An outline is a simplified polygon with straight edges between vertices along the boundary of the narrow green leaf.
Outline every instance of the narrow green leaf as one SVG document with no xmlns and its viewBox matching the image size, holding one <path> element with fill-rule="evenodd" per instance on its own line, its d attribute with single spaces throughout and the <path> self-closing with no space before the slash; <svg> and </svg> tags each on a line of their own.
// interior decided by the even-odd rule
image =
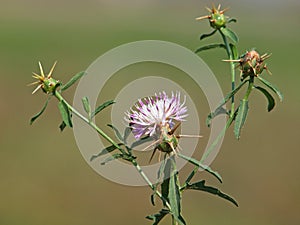
<svg viewBox="0 0 300 225">
<path fill-rule="evenodd" d="M 207 116 L 206 120 L 206 124 L 209 128 L 211 125 L 211 123 L 212 119 L 219 115 L 225 114 L 229 114 L 228 113 L 223 107 L 219 107 L 213 112 L 212 112 Z"/>
<path fill-rule="evenodd" d="M 60 111 L 63 121 L 68 127 L 72 127 L 71 113 L 70 112 L 65 102 L 64 101 L 60 101 L 58 104 L 58 107 Z"/>
<path fill-rule="evenodd" d="M 275 101 L 272 95 L 265 89 L 259 86 L 255 86 L 255 88 L 262 92 L 264 94 L 268 101 L 268 112 L 270 112 L 275 106 Z"/>
<path fill-rule="evenodd" d="M 101 165 L 103 165 L 107 164 L 107 163 L 112 161 L 116 159 L 124 158 L 124 155 L 120 153 L 115 153 L 117 154 L 114 154 L 107 158 L 102 162 L 101 161 Z"/>
<path fill-rule="evenodd" d="M 152 220 L 154 221 L 152 225 L 158 225 L 159 223 L 166 215 L 170 213 L 170 211 L 166 209 L 162 209 L 159 213 L 152 215 L 146 217 L 147 219 Z"/>
<path fill-rule="evenodd" d="M 39 112 L 30 119 L 30 125 L 32 125 L 34 121 L 42 115 L 46 108 L 48 104 L 51 97 L 48 97 L 43 107 L 40 112 Z"/>
<path fill-rule="evenodd" d="M 222 183 L 222 179 L 218 172 L 213 171 L 209 166 L 204 165 L 200 162 L 197 160 L 193 158 L 191 158 L 181 154 L 181 153 L 176 154 L 181 158 L 186 160 L 194 165 L 195 165 L 201 168 L 211 174 L 215 177 Z"/>
<path fill-rule="evenodd" d="M 227 20 L 227 23 L 235 22 L 236 24 L 237 20 L 238 19 L 232 18 L 231 18 Z"/>
<path fill-rule="evenodd" d="M 78 73 L 70 79 L 66 84 L 61 86 L 61 91 L 65 91 L 67 89 L 71 86 L 84 75 L 87 73 L 83 71 Z"/>
<path fill-rule="evenodd" d="M 239 139 L 240 137 L 241 130 L 245 122 L 248 112 L 249 109 L 248 104 L 248 100 L 244 100 L 244 99 L 240 101 L 240 105 L 239 105 L 235 121 L 234 128 L 234 133 L 236 138 Z"/>
<path fill-rule="evenodd" d="M 248 82 L 250 80 L 244 80 L 243 82 L 232 91 L 226 95 L 224 99 L 219 103 L 219 105 L 214 112 L 209 113 L 206 119 L 206 124 L 209 128 L 210 127 L 211 121 L 214 118 L 219 115 L 224 114 L 228 114 L 226 110 L 223 107 L 232 97 L 233 96 L 244 86 L 244 84 Z"/>
<path fill-rule="evenodd" d="M 115 133 L 116 137 L 120 140 L 118 141 L 124 142 L 123 137 L 117 128 L 111 124 L 107 124 L 108 127 L 112 128 Z"/>
<path fill-rule="evenodd" d="M 96 108 L 94 112 L 91 113 L 92 118 L 95 116 L 104 109 L 109 106 L 115 103 L 113 100 L 108 100 L 110 101 L 107 101 L 102 104 Z"/>
<path fill-rule="evenodd" d="M 130 127 L 126 127 L 124 131 L 123 139 L 125 144 L 127 143 L 127 140 L 131 132 L 131 128 Z"/>
<path fill-rule="evenodd" d="M 216 29 L 214 30 L 210 33 L 208 34 L 204 34 L 200 36 L 200 40 L 202 40 L 215 34 L 217 30 Z"/>
<path fill-rule="evenodd" d="M 180 187 L 179 183 L 178 172 L 176 168 L 176 164 L 175 159 L 176 158 L 172 157 L 168 159 L 170 162 L 171 167 L 170 168 L 169 190 L 168 196 L 169 202 L 171 208 L 171 212 L 173 217 L 179 224 L 184 225 L 186 224 L 181 214 L 181 196 Z"/>
<path fill-rule="evenodd" d="M 205 180 L 203 180 L 192 184 L 188 184 L 186 188 L 189 189 L 202 191 L 210 193 L 218 196 L 226 200 L 227 200 L 232 203 L 236 206 L 238 206 L 238 204 L 233 198 L 226 194 L 222 192 L 216 188 L 210 186 L 206 186 L 205 184 Z"/>
<path fill-rule="evenodd" d="M 129 148 L 134 148 L 138 146 L 148 142 L 156 140 L 152 137 L 150 136 L 145 136 L 140 139 L 132 143 L 131 147 Z"/>
<path fill-rule="evenodd" d="M 161 177 L 162 178 L 165 171 L 166 161 L 167 163 L 166 156 L 167 156 L 166 153 L 163 161 L 162 161 L 158 171 L 157 174 L 157 180 L 155 185 L 154 183 L 154 187 L 153 194 L 151 196 L 151 202 L 155 207 L 155 200 L 157 188 L 159 185 L 161 181 Z M 164 184 L 161 186 L 161 190 L 165 193 L 162 194 L 163 198 L 163 199 L 167 200 L 168 194 L 169 193 L 165 191 L 165 189 L 168 190 L 168 186 L 162 187 L 166 184 Z M 164 206 L 166 202 L 163 202 Z M 164 183 L 164 178 L 163 181 L 162 183 Z M 165 178 L 168 179 L 168 178 L 169 177 Z"/>
<path fill-rule="evenodd" d="M 219 104 L 219 105 L 214 112 L 211 112 L 208 116 L 206 122 L 207 125 L 210 126 L 211 122 L 212 119 L 218 115 L 222 114 L 226 112 L 227 113 L 225 109 L 223 107 L 232 97 L 233 96 L 238 92 L 245 83 L 249 81 L 250 80 L 244 80 L 243 82 L 232 91 L 228 94 L 225 97 Z"/>
<path fill-rule="evenodd" d="M 163 199 L 164 199 L 169 202 L 169 187 L 171 172 L 172 167 L 170 159 L 169 158 L 165 160 L 167 161 L 166 162 L 164 167 L 163 174 L 164 176 L 163 181 L 161 185 L 161 191 Z M 164 206 L 166 205 L 165 202 L 163 202 Z"/>
<path fill-rule="evenodd" d="M 224 48 L 224 49 L 226 48 L 224 44 L 211 44 L 198 48 L 195 52 L 195 53 L 199 53 L 199 52 L 211 49 L 218 48 Z"/>
<path fill-rule="evenodd" d="M 103 149 L 98 153 L 93 155 L 92 156 L 90 159 L 90 161 L 92 161 L 97 158 L 106 154 L 110 153 L 116 149 L 117 149 L 117 147 L 113 145 L 111 145 Z M 122 143 L 118 143 L 119 146 L 121 146 L 124 144 Z"/>
<path fill-rule="evenodd" d="M 239 42 L 238 41 L 238 38 L 236 34 L 231 30 L 228 28 L 222 27 L 221 30 L 222 33 L 229 38 L 235 43 Z"/>
<path fill-rule="evenodd" d="M 89 116 L 90 118 L 91 113 L 91 109 L 89 101 L 87 97 L 83 97 L 82 100 L 83 106 L 85 111 Z"/>
<path fill-rule="evenodd" d="M 276 93 L 280 100 L 281 101 L 283 101 L 283 95 L 278 89 L 275 85 L 272 84 L 268 81 L 264 79 L 260 76 L 258 76 L 259 80 L 272 90 L 275 94 Z"/>
<path fill-rule="evenodd" d="M 235 45 L 231 43 L 230 42 L 230 47 L 232 55 L 234 60 L 238 59 L 239 57 L 238 51 L 236 45 Z"/>
</svg>

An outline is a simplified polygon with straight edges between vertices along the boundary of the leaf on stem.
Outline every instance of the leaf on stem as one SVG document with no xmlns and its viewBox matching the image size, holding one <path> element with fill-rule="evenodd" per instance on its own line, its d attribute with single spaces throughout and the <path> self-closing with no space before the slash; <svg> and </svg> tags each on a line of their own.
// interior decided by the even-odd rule
<svg viewBox="0 0 300 225">
<path fill-rule="evenodd" d="M 199 53 L 199 52 L 211 49 L 218 48 L 222 48 L 226 49 L 226 46 L 223 44 L 211 44 L 198 48 L 199 49 L 195 50 L 195 53 Z"/>
<path fill-rule="evenodd" d="M 206 171 L 211 174 L 215 177 L 222 183 L 222 179 L 218 172 L 217 172 L 213 170 L 208 166 L 202 164 L 202 163 L 195 159 L 181 154 L 181 153 L 176 154 L 181 158 L 186 160 L 194 165 L 195 165 Z"/>
<path fill-rule="evenodd" d="M 118 153 L 114 154 L 107 158 L 102 162 L 101 161 L 101 165 L 103 165 L 107 164 L 107 163 L 112 161 L 116 159 L 124 158 L 124 155 L 121 153 Z"/>
<path fill-rule="evenodd" d="M 166 209 L 162 209 L 161 211 L 156 214 L 150 215 L 146 217 L 147 219 L 152 220 L 154 221 L 152 225 L 156 225 L 159 224 L 159 223 L 166 215 L 170 213 L 170 211 Z"/>
<path fill-rule="evenodd" d="M 205 184 L 205 180 L 203 180 L 192 184 L 188 184 L 186 188 L 187 189 L 197 190 L 207 192 L 218 196 L 226 200 L 227 200 L 232 203 L 236 206 L 238 207 L 238 204 L 233 198 L 226 194 L 222 192 L 218 189 L 210 186 L 206 186 Z"/>
<path fill-rule="evenodd" d="M 127 144 L 127 140 L 131 132 L 131 128 L 130 127 L 126 127 L 124 131 L 123 139 L 125 144 Z"/>
<path fill-rule="evenodd" d="M 275 93 L 276 93 L 280 100 L 281 101 L 283 101 L 283 95 L 278 89 L 275 85 L 272 84 L 268 81 L 264 79 L 260 76 L 256 77 L 264 84 L 269 88 Z"/>
<path fill-rule="evenodd" d="M 181 214 L 181 196 L 180 187 L 179 183 L 178 172 L 176 168 L 176 164 L 174 156 L 168 159 L 170 166 L 168 169 L 170 169 L 169 187 L 168 194 L 168 198 L 171 209 L 171 213 L 173 217 L 179 224 L 184 225 L 186 224 Z"/>
<path fill-rule="evenodd" d="M 248 104 L 248 100 L 243 99 L 243 100 L 240 101 L 240 105 L 239 105 L 235 121 L 234 128 L 234 133 L 236 138 L 239 139 L 240 139 L 240 136 L 241 130 L 245 122 L 248 112 L 249 109 Z"/>
<path fill-rule="evenodd" d="M 92 155 L 92 158 L 91 156 L 90 161 L 92 161 L 97 158 L 106 154 L 110 153 L 116 149 L 118 148 L 114 145 L 111 145 L 107 147 L 102 150 L 97 154 Z M 121 146 L 124 144 L 122 143 L 118 143 L 119 146 Z"/>
<path fill-rule="evenodd" d="M 233 60 L 237 60 L 239 57 L 238 51 L 236 45 L 235 45 L 231 43 L 229 44 L 230 46 L 231 51 L 233 58 Z"/>
<path fill-rule="evenodd" d="M 61 91 L 65 91 L 67 89 L 71 86 L 84 75 L 87 73 L 84 71 L 78 73 L 70 79 L 67 83 L 61 86 Z"/>
<path fill-rule="evenodd" d="M 238 92 L 245 83 L 249 81 L 250 80 L 244 80 L 243 82 L 232 91 L 228 94 L 225 97 L 220 103 L 218 107 L 217 107 L 215 111 L 210 113 L 207 118 L 206 123 L 208 126 L 209 127 L 211 123 L 211 120 L 218 115 L 222 114 L 227 113 L 225 109 L 223 107 L 232 97 L 233 96 Z"/>
<path fill-rule="evenodd" d="M 202 40 L 215 34 L 217 30 L 216 29 L 214 30 L 210 33 L 208 34 L 204 34 L 200 36 L 200 40 Z"/>
<path fill-rule="evenodd" d="M 46 108 L 48 104 L 51 97 L 52 96 L 48 97 L 43 107 L 40 112 L 39 112 L 30 119 L 30 125 L 32 125 L 34 121 L 42 115 Z"/>
<path fill-rule="evenodd" d="M 237 36 L 232 30 L 228 28 L 222 27 L 220 30 L 223 34 L 229 38 L 235 43 L 239 42 L 237 41 L 239 40 Z"/>
<path fill-rule="evenodd" d="M 157 174 L 157 179 L 156 184 L 154 184 L 153 194 L 151 196 L 151 203 L 152 203 L 154 207 L 155 205 L 155 199 L 157 188 L 161 181 L 161 179 L 165 171 L 166 161 L 167 163 L 166 156 L 167 156 L 166 153 L 163 161 L 162 161 L 158 171 Z M 168 186 L 167 187 L 163 187 L 165 184 L 161 186 L 161 189 L 164 190 L 164 191 L 163 195 L 162 193 L 163 199 L 167 200 L 168 196 L 168 192 L 165 192 L 165 188 L 166 189 L 168 190 Z M 163 202 L 164 204 L 165 206 L 165 202 Z M 161 183 L 164 183 L 164 179 L 163 182 Z M 168 184 L 168 182 L 166 183 Z"/>
<path fill-rule="evenodd" d="M 70 112 L 68 108 L 68 107 L 64 101 L 60 101 L 58 104 L 58 107 L 62 117 L 63 121 L 64 122 L 66 126 L 71 127 L 72 127 L 71 113 Z"/>
<path fill-rule="evenodd" d="M 91 107 L 89 101 L 87 97 L 83 97 L 82 100 L 83 106 L 85 111 L 88 115 L 89 119 L 91 119 Z"/>
<path fill-rule="evenodd" d="M 264 94 L 268 101 L 268 112 L 270 112 L 275 106 L 275 101 L 272 95 L 265 89 L 259 86 L 253 86 Z"/>
<path fill-rule="evenodd" d="M 96 108 L 94 112 L 91 113 L 91 117 L 93 118 L 95 116 L 104 109 L 109 106 L 115 103 L 113 100 L 108 100 L 110 101 L 107 101 L 102 104 Z"/>
<path fill-rule="evenodd" d="M 229 114 L 228 113 L 222 106 L 220 107 L 219 107 L 213 112 L 212 112 L 207 116 L 206 120 L 206 124 L 209 128 L 211 125 L 211 123 L 212 119 L 219 115 L 225 114 Z"/>
<path fill-rule="evenodd" d="M 133 144 L 129 147 L 133 149 L 134 148 L 138 146 L 148 142 L 156 140 L 154 139 L 156 138 L 149 136 L 145 136 L 140 139 L 132 143 Z"/>
<path fill-rule="evenodd" d="M 112 128 L 115 133 L 116 137 L 120 140 L 118 141 L 124 142 L 123 137 L 117 128 L 111 124 L 107 124 L 108 127 Z"/>
</svg>

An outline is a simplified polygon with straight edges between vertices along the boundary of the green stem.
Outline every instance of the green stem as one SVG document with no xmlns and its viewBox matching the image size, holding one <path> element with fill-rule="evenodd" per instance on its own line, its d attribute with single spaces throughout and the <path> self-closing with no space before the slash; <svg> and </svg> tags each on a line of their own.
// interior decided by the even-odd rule
<svg viewBox="0 0 300 225">
<path fill-rule="evenodd" d="M 77 116 L 82 120 L 89 125 L 94 129 L 104 138 L 113 145 L 124 154 L 127 155 L 128 155 L 119 145 L 106 134 L 94 123 L 90 120 L 85 117 L 68 103 L 57 90 L 56 92 L 55 90 L 54 95 L 59 101 L 63 101 L 71 112 Z M 143 172 L 141 168 L 135 159 L 130 160 L 130 161 L 135 167 L 145 181 L 152 190 L 156 192 L 155 193 L 165 204 L 169 209 L 170 211 L 171 209 L 171 208 L 169 204 L 159 191 L 156 190 L 156 189 L 144 172 Z M 132 156 L 131 152 L 130 154 L 129 152 L 130 156 Z"/>
<path fill-rule="evenodd" d="M 126 152 L 112 139 L 106 134 L 93 122 L 82 115 L 67 102 L 57 90 L 56 92 L 55 90 L 54 95 L 59 101 L 63 101 L 71 112 L 77 116 L 82 120 L 88 124 L 94 129 L 104 138 L 113 145 L 124 154 L 126 154 Z"/>
<path fill-rule="evenodd" d="M 135 166 L 137 170 L 146 182 L 148 185 L 155 193 L 164 203 L 168 208 L 170 211 L 171 209 L 171 207 L 167 201 L 162 195 L 155 187 L 151 182 L 144 172 L 143 171 L 136 161 L 136 160 L 132 159 L 134 160 L 131 161 L 134 166 Z"/>
<path fill-rule="evenodd" d="M 219 31 L 222 37 L 224 44 L 226 48 L 226 50 L 229 60 L 233 60 L 234 59 L 229 43 L 227 38 L 220 29 Z M 230 62 L 231 80 L 231 90 L 233 91 L 235 88 L 235 67 L 234 62 Z M 231 107 L 230 116 L 233 116 L 235 110 L 234 105 L 234 96 L 232 96 L 231 101 Z"/>
<path fill-rule="evenodd" d="M 234 112 L 232 116 L 230 114 L 230 116 L 225 126 L 214 141 L 209 147 L 205 153 L 202 157 L 200 161 L 200 163 L 203 163 L 211 153 L 214 149 L 221 139 L 225 134 L 227 129 L 229 128 L 231 124 L 234 119 Z M 193 170 L 188 177 L 185 182 L 184 186 L 181 188 L 184 189 L 185 187 L 191 180 L 198 170 L 199 168 L 199 166 L 195 166 Z"/>
</svg>

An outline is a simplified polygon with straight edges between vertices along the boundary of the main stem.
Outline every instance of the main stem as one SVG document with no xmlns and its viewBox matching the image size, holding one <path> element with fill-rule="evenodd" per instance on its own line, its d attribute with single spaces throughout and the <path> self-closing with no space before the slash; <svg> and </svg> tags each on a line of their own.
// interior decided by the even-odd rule
<svg viewBox="0 0 300 225">
<path fill-rule="evenodd" d="M 234 94 L 231 99 L 231 108 L 229 118 L 225 126 L 214 141 L 209 147 L 202 157 L 200 161 L 202 163 L 206 160 L 216 146 L 224 135 L 231 124 L 234 118 L 235 111 Z M 221 30 L 219 30 L 220 35 L 221 34 L 226 50 L 229 60 L 233 60 L 234 59 L 233 54 L 228 41 L 227 37 L 225 36 Z M 235 90 L 235 67 L 234 62 L 230 61 L 231 81 L 231 91 Z M 189 183 L 198 170 L 200 166 L 195 166 L 193 171 L 192 171 L 188 177 L 185 182 L 185 185 Z"/>
<path fill-rule="evenodd" d="M 219 30 L 220 33 L 222 37 L 224 44 L 226 48 L 226 50 L 229 60 L 233 60 L 234 59 L 231 48 L 230 47 L 227 37 L 225 36 L 221 30 Z M 231 61 L 230 63 L 231 79 L 231 90 L 233 91 L 235 88 L 235 67 L 234 62 Z M 235 110 L 234 105 L 234 96 L 232 96 L 231 101 L 231 106 L 230 117 L 232 117 L 234 113 Z"/>
<path fill-rule="evenodd" d="M 128 154 L 112 139 L 93 122 L 85 117 L 66 101 L 58 91 L 56 91 L 55 90 L 54 95 L 59 101 L 63 101 L 71 112 L 77 116 L 86 123 L 88 124 L 94 129 L 104 138 L 113 145 L 124 154 Z M 155 193 L 166 205 L 170 210 L 171 208 L 169 204 L 164 198 L 160 192 L 156 190 L 156 189 L 144 172 L 142 170 L 137 161 L 133 159 L 131 162 L 135 167 L 145 181 L 148 185 Z"/>
</svg>

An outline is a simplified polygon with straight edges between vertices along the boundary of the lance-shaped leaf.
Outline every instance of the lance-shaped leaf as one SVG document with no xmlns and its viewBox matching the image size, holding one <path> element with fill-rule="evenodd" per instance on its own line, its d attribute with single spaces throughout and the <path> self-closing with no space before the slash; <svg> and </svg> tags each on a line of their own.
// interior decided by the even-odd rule
<svg viewBox="0 0 300 225">
<path fill-rule="evenodd" d="M 101 161 L 101 165 L 105 165 L 107 163 L 112 161 L 116 159 L 124 158 L 124 155 L 121 153 L 117 153 L 115 154 L 114 154 L 107 158 L 102 162 Z"/>
<path fill-rule="evenodd" d="M 276 93 L 280 100 L 281 101 L 283 101 L 283 95 L 278 89 L 275 85 L 272 84 L 268 81 L 264 79 L 260 76 L 256 77 L 269 88 L 275 93 Z"/>
<path fill-rule="evenodd" d="M 72 127 L 71 113 L 70 112 L 68 108 L 68 107 L 64 101 L 60 101 L 58 104 L 58 107 L 62 117 L 63 121 L 68 127 Z"/>
<path fill-rule="evenodd" d="M 90 161 L 92 161 L 97 158 L 106 154 L 110 153 L 116 149 L 118 148 L 114 145 L 111 145 L 103 149 L 98 153 L 93 155 L 92 156 L 90 159 Z M 121 146 L 124 144 L 122 143 L 118 143 L 119 146 Z"/>
<path fill-rule="evenodd" d="M 222 183 L 222 179 L 218 172 L 217 172 L 213 170 L 208 166 L 204 165 L 200 162 L 197 160 L 193 158 L 191 158 L 180 153 L 176 154 L 181 158 L 186 160 L 194 165 L 195 165 L 211 174 L 215 177 Z"/>
<path fill-rule="evenodd" d="M 108 100 L 110 101 L 107 101 L 102 104 L 96 108 L 94 112 L 91 113 L 91 117 L 93 118 L 95 116 L 104 109 L 109 106 L 115 103 L 113 100 Z"/>
<path fill-rule="evenodd" d="M 52 96 L 48 97 L 43 107 L 40 112 L 39 112 L 30 119 L 30 125 L 32 125 L 34 121 L 42 115 L 46 108 L 48 104 L 51 97 Z"/>
<path fill-rule="evenodd" d="M 156 184 L 154 184 L 153 194 L 151 196 L 151 202 L 155 207 L 155 200 L 157 188 L 159 185 L 164 174 L 164 176 L 164 177 L 163 181 L 161 185 L 161 189 L 163 193 L 162 195 L 164 200 L 163 201 L 164 206 L 167 204 L 165 204 L 168 198 L 168 185 L 169 180 L 165 182 L 165 179 L 169 179 L 169 177 L 166 177 L 165 171 L 166 161 L 167 163 L 166 156 L 167 156 L 166 153 L 163 161 L 162 161 L 158 171 L 157 174 L 157 179 Z M 167 176 L 170 176 L 169 173 Z M 166 184 L 167 186 L 165 186 Z"/>
<path fill-rule="evenodd" d="M 228 94 L 225 97 L 219 104 L 219 105 L 214 112 L 211 112 L 208 116 L 206 122 L 207 125 L 210 126 L 211 122 L 212 119 L 218 115 L 222 114 L 227 113 L 225 109 L 223 107 L 232 97 L 233 96 L 238 92 L 245 83 L 249 81 L 250 80 L 244 80 L 243 82 L 232 91 Z"/>
<path fill-rule="evenodd" d="M 186 187 L 186 189 L 189 189 L 202 191 L 207 192 L 211 194 L 216 195 L 226 200 L 227 200 L 237 206 L 238 206 L 238 204 L 233 198 L 226 194 L 222 192 L 218 189 L 210 186 L 206 186 L 205 184 L 205 180 L 203 180 L 192 184 L 188 184 Z"/>
<path fill-rule="evenodd" d="M 238 50 L 237 49 L 236 45 L 235 45 L 231 43 L 230 42 L 230 47 L 233 59 L 236 60 L 239 58 Z"/>
<path fill-rule="evenodd" d="M 239 139 L 240 137 L 241 130 L 245 122 L 248 112 L 249 109 L 248 104 L 248 100 L 243 99 L 243 100 L 240 101 L 240 105 L 239 105 L 235 121 L 234 126 L 234 133 L 236 138 Z"/>
<path fill-rule="evenodd" d="M 226 46 L 223 44 L 211 44 L 198 48 L 195 52 L 195 53 L 199 53 L 199 52 L 211 49 L 218 48 L 222 48 L 226 49 Z"/>
<path fill-rule="evenodd" d="M 217 30 L 216 29 L 214 30 L 210 33 L 208 34 L 204 34 L 200 36 L 200 40 L 202 40 L 215 34 Z"/>
<path fill-rule="evenodd" d="M 212 119 L 219 115 L 225 114 L 229 114 L 226 109 L 221 106 L 222 107 L 218 107 L 214 112 L 212 112 L 207 116 L 206 120 L 206 124 L 209 128 L 211 125 L 211 123 Z"/>
<path fill-rule="evenodd" d="M 272 95 L 265 89 L 259 86 L 255 86 L 255 88 L 262 92 L 264 94 L 268 101 L 268 112 L 270 112 L 275 106 L 275 101 Z"/>
<path fill-rule="evenodd" d="M 123 137 L 117 128 L 111 124 L 107 124 L 108 127 L 112 128 L 115 133 L 116 137 L 120 140 L 118 141 L 124 142 Z"/>
<path fill-rule="evenodd" d="M 153 220 L 153 224 L 151 225 L 155 225 L 159 224 L 159 223 L 166 215 L 170 213 L 170 211 L 166 209 L 162 209 L 161 211 L 156 214 L 147 216 L 146 218 L 150 220 Z"/>
<path fill-rule="evenodd" d="M 127 143 L 127 140 L 131 132 L 131 128 L 130 127 L 126 127 L 124 131 L 123 139 L 125 144 Z"/>
<path fill-rule="evenodd" d="M 236 34 L 231 30 L 228 28 L 222 27 L 220 31 L 227 37 L 231 39 L 234 43 L 237 43 L 238 42 L 238 38 Z"/>
<path fill-rule="evenodd" d="M 91 107 L 89 101 L 87 97 L 83 97 L 82 100 L 83 106 L 85 111 L 88 115 L 89 119 L 91 119 Z"/>
<path fill-rule="evenodd" d="M 70 79 L 67 83 L 61 86 L 61 91 L 65 91 L 67 89 L 71 86 L 84 75 L 85 75 L 85 72 L 83 71 L 78 73 Z"/>
<path fill-rule="evenodd" d="M 155 138 L 151 136 L 145 136 L 140 139 L 136 141 L 131 144 L 131 148 L 134 148 L 138 146 L 148 142 L 156 140 L 155 139 Z"/>
<path fill-rule="evenodd" d="M 179 224 L 184 225 L 186 224 L 181 214 L 181 196 L 180 187 L 179 183 L 178 172 L 176 168 L 176 164 L 175 159 L 176 158 L 172 157 L 167 160 L 170 162 L 170 172 L 169 185 L 168 198 L 171 209 L 172 210 L 170 210 L 173 217 L 178 223 Z"/>
</svg>

